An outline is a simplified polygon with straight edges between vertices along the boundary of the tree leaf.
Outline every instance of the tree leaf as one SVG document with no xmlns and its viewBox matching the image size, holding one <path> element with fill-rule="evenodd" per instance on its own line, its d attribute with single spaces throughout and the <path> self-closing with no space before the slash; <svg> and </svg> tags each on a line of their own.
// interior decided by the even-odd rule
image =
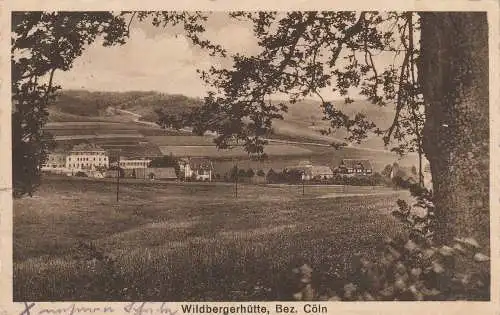
<svg viewBox="0 0 500 315">
<path fill-rule="evenodd" d="M 449 247 L 450 246 L 443 245 L 439 250 L 438 252 L 442 255 L 446 257 L 448 257 L 453 256 L 454 252 L 453 248 Z"/>
<path fill-rule="evenodd" d="M 437 274 L 442 274 L 445 270 L 445 269 L 441 264 L 437 262 L 433 262 L 432 267 L 432 271 Z"/>
<path fill-rule="evenodd" d="M 477 249 L 481 248 L 481 247 L 478 243 L 474 238 L 469 237 L 467 238 L 454 238 L 455 241 L 460 243 Z"/>
<path fill-rule="evenodd" d="M 478 262 L 485 262 L 490 260 L 491 259 L 487 256 L 481 253 L 476 253 L 474 256 L 474 260 Z"/>
<path fill-rule="evenodd" d="M 456 243 L 453 247 L 454 250 L 463 254 L 467 253 L 466 252 L 466 250 L 460 243 Z"/>
<path fill-rule="evenodd" d="M 419 247 L 414 241 L 410 240 L 408 240 L 404 247 L 409 253 L 412 253 L 418 250 L 419 248 Z"/>
</svg>

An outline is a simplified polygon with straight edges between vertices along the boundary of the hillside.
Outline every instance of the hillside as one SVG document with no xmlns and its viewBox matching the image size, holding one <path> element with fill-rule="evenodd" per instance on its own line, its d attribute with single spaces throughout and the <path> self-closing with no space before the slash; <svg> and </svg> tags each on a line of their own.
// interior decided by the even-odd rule
<svg viewBox="0 0 500 315">
<path fill-rule="evenodd" d="M 60 92 L 55 102 L 49 106 L 50 121 L 102 121 L 131 122 L 134 118 L 115 109 L 121 109 L 137 114 L 142 121 L 157 122 L 158 118 L 156 111 L 161 110 L 171 113 L 177 113 L 192 107 L 201 106 L 202 100 L 198 98 L 192 98 L 181 95 L 166 94 L 152 91 L 148 92 L 135 91 L 127 92 L 93 92 L 82 90 L 66 90 Z M 273 127 L 273 138 L 288 140 L 296 140 L 327 144 L 334 142 L 343 142 L 347 134 L 344 130 L 336 130 L 330 135 L 322 135 L 319 130 L 328 128 L 328 121 L 322 120 L 323 114 L 320 101 L 310 100 L 304 100 L 294 104 L 288 104 L 288 111 L 284 116 L 284 120 L 275 120 Z M 353 103 L 347 104 L 340 100 L 334 102 L 335 106 L 351 116 L 361 112 L 382 128 L 387 128 L 393 119 L 394 111 L 393 107 L 380 107 L 363 100 L 357 100 Z M 371 136 L 361 144 L 353 146 L 377 149 L 384 149 L 382 141 L 379 137 Z"/>
<path fill-rule="evenodd" d="M 219 151 L 213 144 L 213 136 L 195 136 L 189 132 L 164 129 L 144 121 L 156 121 L 154 110 L 160 108 L 171 111 L 179 111 L 201 104 L 201 100 L 178 95 L 168 95 L 155 92 L 128 92 L 124 93 L 110 92 L 62 91 L 56 101 L 49 108 L 49 121 L 44 130 L 53 135 L 59 148 L 70 147 L 75 144 L 88 141 L 98 144 L 107 150 L 120 151 L 122 156 L 132 157 L 153 156 L 168 154 L 183 156 L 205 155 L 218 160 L 218 172 L 224 172 L 232 166 L 235 158 L 248 167 L 265 169 L 270 168 L 280 169 L 297 163 L 302 160 L 307 159 L 320 164 L 337 164 L 341 158 L 368 158 L 373 161 L 375 169 L 379 171 L 386 165 L 398 160 L 398 156 L 385 150 L 381 138 L 373 136 L 359 144 L 353 144 L 340 150 L 335 150 L 328 145 L 334 142 L 343 142 L 346 132 L 338 129 L 331 135 L 322 135 L 318 130 L 328 127 L 328 122 L 322 120 L 322 113 L 319 101 L 308 100 L 290 106 L 283 120 L 276 120 L 273 125 L 272 143 L 265 148 L 271 159 L 262 165 L 256 161 L 252 161 L 240 147 L 230 151 Z M 382 127 L 386 127 L 393 117 L 392 109 L 378 107 L 362 100 L 347 105 L 341 101 L 335 104 L 351 116 L 361 111 Z M 415 156 L 408 156 L 401 160 L 399 164 L 410 166 L 416 164 Z"/>
<path fill-rule="evenodd" d="M 83 90 L 65 90 L 58 93 L 55 101 L 49 105 L 49 110 L 52 115 L 48 118 L 52 121 L 64 121 L 65 116 L 69 121 L 94 120 L 97 118 L 108 118 L 116 115 L 115 111 L 111 110 L 116 108 L 131 111 L 142 116 L 143 120 L 156 122 L 158 118 L 155 110 L 160 109 L 167 110 L 171 112 L 179 112 L 191 107 L 201 105 L 201 100 L 187 97 L 182 95 L 173 95 L 155 92 L 132 91 L 130 92 L 94 92 Z"/>
</svg>

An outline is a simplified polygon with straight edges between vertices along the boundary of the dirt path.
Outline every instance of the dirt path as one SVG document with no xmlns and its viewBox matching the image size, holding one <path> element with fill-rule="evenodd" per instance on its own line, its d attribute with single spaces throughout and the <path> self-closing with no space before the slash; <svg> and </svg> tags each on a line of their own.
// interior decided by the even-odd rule
<svg viewBox="0 0 500 315">
<path fill-rule="evenodd" d="M 148 126 L 157 128 L 161 128 L 162 127 L 153 122 L 146 121 L 140 120 L 142 116 L 136 113 L 129 111 L 121 109 L 116 108 L 115 110 L 120 112 L 121 113 L 133 116 L 134 117 L 133 122 L 140 124 L 143 124 Z"/>
<path fill-rule="evenodd" d="M 317 199 L 333 199 L 341 197 L 349 197 L 364 196 L 368 196 L 389 195 L 394 195 L 404 193 L 401 191 L 386 191 L 388 192 L 384 192 L 364 193 L 331 193 L 314 197 Z"/>
</svg>

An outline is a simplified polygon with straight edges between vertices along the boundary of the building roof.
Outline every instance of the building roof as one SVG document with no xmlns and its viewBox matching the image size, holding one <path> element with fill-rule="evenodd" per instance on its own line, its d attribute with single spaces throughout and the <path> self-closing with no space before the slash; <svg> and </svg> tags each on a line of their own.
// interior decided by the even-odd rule
<svg viewBox="0 0 500 315">
<path fill-rule="evenodd" d="M 95 144 L 91 143 L 80 143 L 82 144 L 75 145 L 72 149 L 71 151 L 105 151 L 103 148 Z"/>
<path fill-rule="evenodd" d="M 190 158 L 181 159 L 181 160 L 189 164 L 191 169 L 196 169 L 213 170 L 213 166 L 212 162 L 208 158 L 202 157 L 192 157 Z"/>
<path fill-rule="evenodd" d="M 145 162 L 143 161 L 151 162 L 151 159 L 143 158 L 129 158 L 120 156 L 120 162 Z"/>
<path fill-rule="evenodd" d="M 370 161 L 366 159 L 342 159 L 341 164 L 342 165 L 348 168 L 355 168 L 359 165 L 363 165 L 361 166 L 365 169 L 372 169 L 372 166 Z"/>
<path fill-rule="evenodd" d="M 333 172 L 331 168 L 327 166 L 313 166 L 310 168 L 310 172 L 312 176 L 325 175 L 333 175 Z"/>
</svg>

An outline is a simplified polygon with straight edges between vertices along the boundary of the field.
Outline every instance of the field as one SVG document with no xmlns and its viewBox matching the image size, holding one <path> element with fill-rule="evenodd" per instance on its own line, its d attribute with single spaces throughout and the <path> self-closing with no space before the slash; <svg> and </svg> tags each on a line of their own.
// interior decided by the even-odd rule
<svg viewBox="0 0 500 315">
<path fill-rule="evenodd" d="M 235 147 L 229 150 L 218 150 L 215 145 L 207 145 L 203 146 L 197 145 L 171 145 L 169 146 L 161 146 L 159 147 L 163 154 L 167 155 L 171 154 L 175 156 L 183 157 L 190 156 L 204 156 L 216 158 L 230 158 L 237 157 L 245 159 L 248 159 L 248 153 L 241 147 Z M 280 144 L 270 144 L 265 146 L 264 152 L 273 157 L 280 156 L 308 156 L 314 154 L 311 150 L 292 145 Z"/>
<path fill-rule="evenodd" d="M 321 276 L 332 276 L 332 287 L 346 271 L 346 263 L 356 251 L 370 255 L 383 237 L 401 233 L 401 225 L 389 215 L 397 198 L 406 194 L 386 190 L 349 187 L 350 196 L 343 196 L 336 187 L 306 187 L 304 197 L 297 186 L 268 186 L 240 185 L 236 200 L 232 184 L 195 184 L 124 182 L 121 187 L 121 198 L 118 204 L 115 199 L 115 182 L 109 181 L 86 180 L 71 178 L 45 178 L 39 191 L 34 197 L 16 200 L 14 206 L 14 300 L 160 300 L 164 301 L 181 300 L 286 300 L 290 298 L 286 283 L 290 270 L 298 264 L 308 262 Z M 113 257 L 116 269 L 112 276 L 97 262 L 76 247 L 79 241 L 93 243 L 98 249 Z"/>
</svg>

